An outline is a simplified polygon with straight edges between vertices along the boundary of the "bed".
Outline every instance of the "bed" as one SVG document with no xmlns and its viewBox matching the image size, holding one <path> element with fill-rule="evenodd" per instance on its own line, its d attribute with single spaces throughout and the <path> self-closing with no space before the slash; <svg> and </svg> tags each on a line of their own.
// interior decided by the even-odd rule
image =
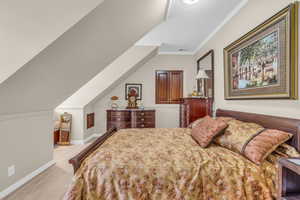
<svg viewBox="0 0 300 200">
<path fill-rule="evenodd" d="M 190 129 L 173 128 L 175 129 L 126 129 L 118 131 L 112 129 L 99 138 L 70 161 L 74 168 L 74 179 L 64 198 L 66 200 L 88 199 L 93 200 L 137 199 L 141 200 L 156 199 L 166 200 L 197 199 L 201 200 L 212 199 L 251 199 L 255 200 L 264 199 L 274 199 L 276 195 L 277 168 L 275 164 L 265 161 L 260 167 L 242 156 L 229 150 L 214 144 L 204 150 L 192 139 Z M 277 117 L 224 110 L 218 110 L 216 115 L 220 117 L 232 117 L 242 121 L 257 123 L 267 128 L 277 129 L 288 132 L 294 135 L 288 143 L 300 151 L 300 120 Z M 287 184 L 285 190 L 294 190 L 293 185 Z"/>
</svg>

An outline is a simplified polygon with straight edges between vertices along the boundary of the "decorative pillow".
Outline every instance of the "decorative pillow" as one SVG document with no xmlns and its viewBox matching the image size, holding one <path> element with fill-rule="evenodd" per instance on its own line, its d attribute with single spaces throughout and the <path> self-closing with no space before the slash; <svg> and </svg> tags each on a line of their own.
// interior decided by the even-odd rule
<svg viewBox="0 0 300 200">
<path fill-rule="evenodd" d="M 192 137 L 197 141 L 200 146 L 204 148 L 208 146 L 212 141 L 214 137 L 223 132 L 227 125 L 224 121 L 211 118 L 210 116 L 207 116 L 203 118 L 203 120 L 192 128 Z"/>
<path fill-rule="evenodd" d="M 290 139 L 293 135 L 289 133 L 283 131 L 272 129 L 266 129 L 259 134 L 257 135 L 250 141 L 245 146 L 242 153 L 250 160 L 257 164 L 261 164 L 269 154 L 271 154 L 277 147 L 285 142 Z"/>
<path fill-rule="evenodd" d="M 235 152 L 239 153 L 243 155 L 253 162 L 260 165 L 262 161 L 279 146 L 291 138 L 292 134 L 285 132 L 277 130 L 265 129 L 261 126 L 257 124 L 253 123 L 248 123 L 237 120 L 229 120 L 228 123 L 228 127 L 223 135 L 216 137 L 214 141 L 218 144 Z"/>
<path fill-rule="evenodd" d="M 189 124 L 187 128 L 191 128 L 192 129 L 193 128 L 198 124 L 202 122 L 204 118 L 200 118 L 198 119 L 193 122 Z"/>
<path fill-rule="evenodd" d="M 189 124 L 187 128 L 191 128 L 191 129 L 197 125 L 198 124 L 202 122 L 203 118 L 200 118 L 198 119 L 193 122 Z M 215 119 L 224 121 L 226 123 L 231 120 L 235 119 L 234 118 L 228 117 L 216 117 Z"/>
<path fill-rule="evenodd" d="M 253 123 L 247 123 L 234 119 L 227 122 L 228 126 L 228 127 L 225 131 L 225 133 L 219 136 L 214 139 L 215 143 L 219 144 L 219 145 L 238 153 L 242 153 L 243 147 L 249 140 L 257 134 L 264 130 L 265 129 L 261 126 L 257 124 Z"/>
<path fill-rule="evenodd" d="M 285 144 L 281 144 L 280 147 L 279 145 L 275 151 L 276 152 L 279 154 L 283 154 L 287 156 L 288 157 L 300 157 L 300 154 L 294 147 L 284 143 Z"/>
<path fill-rule="evenodd" d="M 267 156 L 266 160 L 267 160 L 272 163 L 275 164 L 279 161 L 279 159 L 283 158 L 300 157 L 300 153 L 293 147 L 289 145 L 284 143 L 277 147 L 275 151 L 274 151 L 269 155 Z"/>
</svg>

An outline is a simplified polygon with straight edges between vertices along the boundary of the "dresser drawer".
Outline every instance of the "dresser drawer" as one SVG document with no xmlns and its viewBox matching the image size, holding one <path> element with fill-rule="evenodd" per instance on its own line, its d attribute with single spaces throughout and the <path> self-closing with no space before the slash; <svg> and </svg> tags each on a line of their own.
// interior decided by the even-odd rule
<svg viewBox="0 0 300 200">
<path fill-rule="evenodd" d="M 141 117 L 136 117 L 135 120 L 137 122 L 153 122 L 155 120 L 155 116 L 139 116 Z"/>
<path fill-rule="evenodd" d="M 154 117 L 155 116 L 155 112 L 153 111 L 136 111 L 132 113 L 132 115 L 138 118 L 141 117 L 149 118 L 150 117 Z"/>
<path fill-rule="evenodd" d="M 155 122 L 155 112 L 149 111 L 140 111 L 132 113 L 132 120 L 133 122 L 135 127 L 138 126 L 134 124 L 143 124 L 145 125 L 143 126 L 148 126 L 145 124 L 150 124 L 152 125 L 151 128 Z"/>
<path fill-rule="evenodd" d="M 130 117 L 126 116 L 110 116 L 108 119 L 111 121 L 131 121 L 131 117 L 129 116 Z"/>
<path fill-rule="evenodd" d="M 125 109 L 127 110 L 107 110 L 107 129 L 114 127 L 118 128 L 116 129 L 133 128 L 155 128 L 155 110 L 131 110 Z"/>
<path fill-rule="evenodd" d="M 107 128 L 109 129 L 115 127 L 119 130 L 120 129 L 132 128 L 131 127 L 131 123 L 129 122 L 109 122 L 107 126 L 108 126 Z"/>
<path fill-rule="evenodd" d="M 149 123 L 138 123 L 137 122 L 136 127 L 133 128 L 155 128 L 155 124 L 151 122 Z"/>
<path fill-rule="evenodd" d="M 129 117 L 130 118 L 131 117 L 131 113 L 129 112 L 124 112 L 116 111 L 112 111 L 107 113 L 112 117 Z"/>
<path fill-rule="evenodd" d="M 107 115 L 107 119 L 110 121 L 130 121 L 131 119 L 131 113 L 129 112 L 124 112 L 114 111 L 110 111 L 112 112 L 108 112 Z"/>
<path fill-rule="evenodd" d="M 183 98 L 180 107 L 180 127 L 182 128 L 186 128 L 189 124 L 198 119 L 207 115 L 212 115 L 212 107 L 213 99 L 209 98 L 208 99 L 204 98 Z"/>
</svg>

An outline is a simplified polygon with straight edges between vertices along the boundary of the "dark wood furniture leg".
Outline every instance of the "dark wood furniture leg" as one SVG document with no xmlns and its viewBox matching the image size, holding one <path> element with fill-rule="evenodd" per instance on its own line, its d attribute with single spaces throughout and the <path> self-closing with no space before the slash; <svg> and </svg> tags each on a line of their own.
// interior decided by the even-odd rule
<svg viewBox="0 0 300 200">
<path fill-rule="evenodd" d="M 116 128 L 112 128 L 103 135 L 95 140 L 92 144 L 87 147 L 77 155 L 69 160 L 69 163 L 73 165 L 74 171 L 75 174 L 76 172 L 80 167 L 85 158 L 86 158 L 93 152 L 98 148 L 111 136 L 115 133 L 116 133 L 117 129 Z"/>
</svg>

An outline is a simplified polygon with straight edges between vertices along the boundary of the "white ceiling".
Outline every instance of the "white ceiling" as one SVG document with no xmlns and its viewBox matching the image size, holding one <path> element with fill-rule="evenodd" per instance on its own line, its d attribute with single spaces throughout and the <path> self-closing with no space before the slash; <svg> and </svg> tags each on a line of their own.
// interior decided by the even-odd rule
<svg viewBox="0 0 300 200">
<path fill-rule="evenodd" d="M 170 6 L 167 20 L 155 28 L 140 40 L 137 44 L 140 45 L 154 45 L 161 44 L 160 53 L 182 53 L 191 54 L 195 53 L 200 45 L 228 20 L 235 13 L 248 1 L 246 0 L 199 0 L 198 3 L 191 5 L 184 4 L 181 0 L 173 0 Z"/>
</svg>

